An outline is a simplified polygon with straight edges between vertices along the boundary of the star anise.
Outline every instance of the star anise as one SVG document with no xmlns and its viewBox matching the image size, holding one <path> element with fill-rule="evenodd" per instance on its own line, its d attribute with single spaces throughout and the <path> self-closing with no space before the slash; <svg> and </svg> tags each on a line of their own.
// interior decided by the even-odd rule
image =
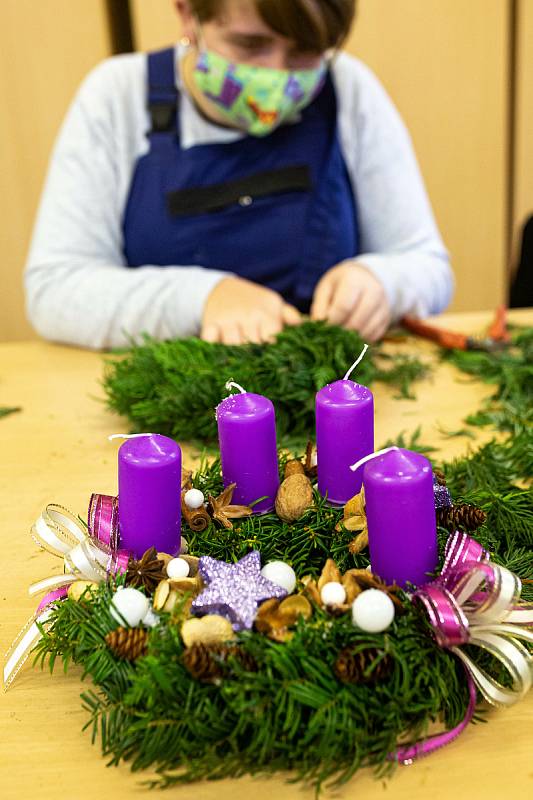
<svg viewBox="0 0 533 800">
<path fill-rule="evenodd" d="M 233 525 L 231 519 L 241 518 L 252 515 L 252 509 L 248 506 L 230 504 L 236 487 L 236 483 L 232 483 L 227 486 L 219 496 L 215 499 L 212 495 L 208 495 L 209 509 L 213 519 L 219 521 L 226 529 L 232 529 Z"/>
<path fill-rule="evenodd" d="M 143 555 L 140 560 L 130 559 L 126 575 L 126 581 L 127 585 L 137 588 L 145 588 L 148 592 L 152 593 L 162 579 L 166 578 L 165 561 L 157 557 L 157 551 L 155 547 L 151 547 Z"/>
</svg>

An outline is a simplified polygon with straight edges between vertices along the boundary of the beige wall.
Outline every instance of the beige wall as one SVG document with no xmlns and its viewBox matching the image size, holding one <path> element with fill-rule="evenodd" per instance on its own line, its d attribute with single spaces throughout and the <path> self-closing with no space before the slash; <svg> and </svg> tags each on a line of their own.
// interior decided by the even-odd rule
<svg viewBox="0 0 533 800">
<path fill-rule="evenodd" d="M 69 102 L 82 78 L 92 66 L 110 53 L 105 0 L 2 0 L 0 38 L 0 96 L 3 102 L 0 122 L 0 340 L 31 338 L 35 335 L 25 320 L 22 285 L 22 272 L 36 208 L 52 144 Z"/>
<path fill-rule="evenodd" d="M 525 219 L 533 213 L 533 0 L 518 0 L 517 18 L 516 89 L 515 138 L 515 169 L 513 217 L 514 224 L 513 261 L 515 265 L 520 242 L 520 232 Z"/>
</svg>

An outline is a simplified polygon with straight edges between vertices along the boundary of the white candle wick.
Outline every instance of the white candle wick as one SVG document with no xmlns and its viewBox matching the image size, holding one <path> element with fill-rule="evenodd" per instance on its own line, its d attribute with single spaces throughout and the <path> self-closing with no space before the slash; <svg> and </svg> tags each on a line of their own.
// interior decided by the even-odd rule
<svg viewBox="0 0 533 800">
<path fill-rule="evenodd" d="M 355 471 L 361 466 L 365 463 L 379 456 L 391 451 L 400 449 L 397 445 L 393 445 L 393 446 L 376 451 L 362 458 L 354 464 L 350 466 L 351 471 Z"/>
<path fill-rule="evenodd" d="M 239 390 L 242 394 L 246 393 L 245 389 L 242 386 L 235 382 L 231 380 L 230 380 L 226 382 L 225 387 L 228 391 L 232 388 L 235 388 Z"/>
<path fill-rule="evenodd" d="M 365 343 L 363 349 L 360 354 L 356 360 L 352 365 L 344 376 L 343 380 L 348 380 L 348 379 L 352 372 L 358 365 L 364 357 L 368 348 L 368 344 Z"/>
<path fill-rule="evenodd" d="M 152 433 L 139 433 L 135 434 L 114 434 L 107 437 L 109 441 L 116 439 L 129 439 L 143 437 L 148 436 L 152 436 Z"/>
</svg>

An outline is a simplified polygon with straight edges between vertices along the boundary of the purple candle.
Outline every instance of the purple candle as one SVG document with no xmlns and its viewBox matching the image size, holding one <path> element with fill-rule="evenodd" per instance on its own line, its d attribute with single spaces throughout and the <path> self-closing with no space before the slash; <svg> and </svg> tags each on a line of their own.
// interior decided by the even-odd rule
<svg viewBox="0 0 533 800">
<path fill-rule="evenodd" d="M 363 352 L 344 378 L 322 388 L 316 395 L 316 431 L 318 486 L 320 494 L 327 497 L 330 504 L 343 505 L 360 491 L 362 483 L 362 469 L 353 472 L 349 467 L 355 462 L 374 451 L 374 409 L 372 392 L 366 387 L 349 380 L 349 375 L 362 358 L 367 349 L 366 344 Z"/>
<path fill-rule="evenodd" d="M 248 505 L 262 497 L 266 498 L 252 507 L 255 513 L 265 513 L 273 508 L 279 485 L 279 479 L 274 408 L 272 402 L 264 396 L 246 392 L 237 384 L 229 382 L 225 388 L 237 387 L 241 393 L 229 396 L 220 403 L 216 410 L 221 461 L 224 486 L 234 483 L 237 485 L 231 501 L 236 504 Z"/>
<path fill-rule="evenodd" d="M 407 582 L 417 585 L 427 582 L 429 573 L 433 572 L 438 564 L 437 539 L 432 467 L 427 458 L 418 453 L 399 448 L 392 448 L 371 459 L 364 467 L 364 484 L 370 555 L 372 571 L 389 584 L 395 582 L 403 588 Z"/>
<path fill-rule="evenodd" d="M 179 553 L 181 524 L 181 449 L 173 439 L 157 434 L 147 434 L 132 437 L 122 444 L 118 452 L 119 520 L 120 546 L 140 557 L 148 549 L 153 546 L 158 550 L 173 555 Z"/>
</svg>

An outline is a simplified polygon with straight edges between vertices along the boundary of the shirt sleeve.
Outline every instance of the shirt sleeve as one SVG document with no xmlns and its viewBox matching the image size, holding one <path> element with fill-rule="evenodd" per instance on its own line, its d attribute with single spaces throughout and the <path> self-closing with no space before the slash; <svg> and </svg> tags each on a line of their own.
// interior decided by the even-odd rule
<svg viewBox="0 0 533 800">
<path fill-rule="evenodd" d="M 126 266 L 123 250 L 122 221 L 125 199 L 137 155 L 135 135 L 129 128 L 133 125 L 139 127 L 139 120 L 129 113 L 127 80 L 145 81 L 138 68 L 140 54 L 135 54 L 136 61 L 108 60 L 95 69 L 83 83 L 68 112 L 56 142 L 42 196 L 25 271 L 25 283 L 28 316 L 38 333 L 48 339 L 94 348 L 121 347 L 145 332 L 157 338 L 179 337 L 198 334 L 205 302 L 213 287 L 230 273 L 210 270 L 197 266 L 143 266 L 131 269 Z M 131 64 L 137 65 L 137 75 L 132 74 Z"/>
<path fill-rule="evenodd" d="M 373 73 L 362 63 L 347 56 L 341 56 L 334 72 L 339 102 L 339 123 L 341 144 L 355 193 L 360 239 L 360 253 L 356 259 L 374 274 L 384 286 L 395 321 L 407 313 L 423 317 L 443 311 L 451 300 L 454 282 L 448 255 L 437 228 L 408 132 L 392 102 Z"/>
</svg>

